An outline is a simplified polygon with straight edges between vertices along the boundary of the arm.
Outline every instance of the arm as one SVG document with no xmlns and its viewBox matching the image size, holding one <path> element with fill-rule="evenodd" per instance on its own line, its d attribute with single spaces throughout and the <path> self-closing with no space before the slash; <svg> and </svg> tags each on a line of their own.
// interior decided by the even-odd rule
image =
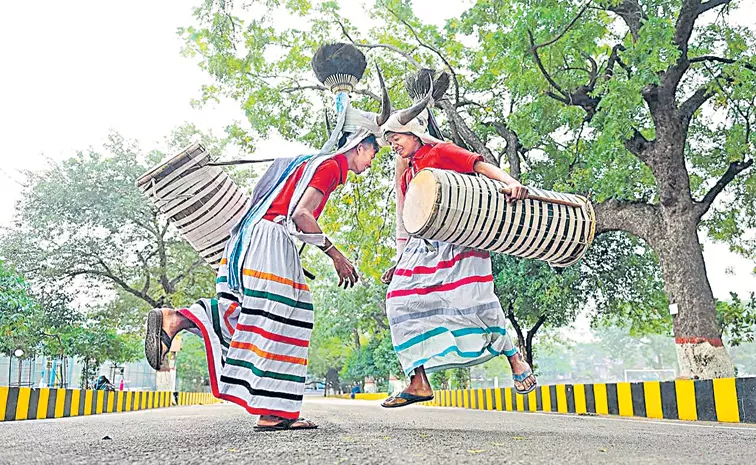
<svg viewBox="0 0 756 465">
<path fill-rule="evenodd" d="M 521 200 L 527 198 L 528 193 L 527 189 L 522 184 L 500 168 L 490 163 L 483 161 L 478 161 L 472 166 L 475 172 L 494 180 L 500 181 L 512 188 L 511 194 L 507 194 L 507 198 L 510 202 L 516 200 Z"/>
<path fill-rule="evenodd" d="M 409 167 L 409 161 L 398 156 L 396 157 L 395 174 L 396 214 L 396 258 L 397 263 L 401 256 L 408 240 L 408 235 L 403 224 L 403 217 L 404 195 L 402 191 L 402 181 L 404 172 Z M 385 284 L 389 284 L 392 280 L 396 265 L 394 265 L 382 274 L 381 281 Z"/>
<path fill-rule="evenodd" d="M 300 231 L 305 233 L 322 234 L 322 230 L 319 226 L 313 212 L 319 206 L 325 194 L 312 187 L 308 187 L 291 216 L 292 220 Z M 325 243 L 322 249 L 332 260 L 337 273 L 339 277 L 339 286 L 352 287 L 358 279 L 357 273 L 354 267 L 334 245 L 327 237 Z"/>
<path fill-rule="evenodd" d="M 395 173 L 396 212 L 396 236 L 397 260 L 401 255 L 406 245 L 408 239 L 408 235 L 404 226 L 403 219 L 404 195 L 402 191 L 402 183 L 404 172 L 409 167 L 409 162 L 401 157 L 397 157 Z"/>
</svg>

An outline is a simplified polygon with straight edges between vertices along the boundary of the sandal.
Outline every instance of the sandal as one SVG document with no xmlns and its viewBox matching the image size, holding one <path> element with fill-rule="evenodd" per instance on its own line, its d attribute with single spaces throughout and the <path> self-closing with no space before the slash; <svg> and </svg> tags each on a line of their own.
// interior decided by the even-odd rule
<svg viewBox="0 0 756 465">
<path fill-rule="evenodd" d="M 304 430 L 317 429 L 319 426 L 311 421 L 304 418 L 292 419 L 283 419 L 274 425 L 262 426 L 256 425 L 253 429 L 257 431 L 269 431 L 292 430 Z M 303 423 L 305 426 L 293 426 L 297 423 Z"/>
<path fill-rule="evenodd" d="M 517 375 L 518 374 L 513 374 L 513 378 L 514 382 L 522 384 L 527 378 L 532 378 L 534 382 L 529 388 L 522 390 L 518 389 L 515 384 L 515 390 L 517 394 L 525 395 L 533 391 L 537 386 L 537 381 L 533 375 L 532 370 L 529 369 L 521 374 Z"/>
<path fill-rule="evenodd" d="M 385 408 L 394 408 L 401 407 L 415 403 L 433 400 L 435 395 L 425 396 L 419 396 L 405 392 L 401 392 L 401 393 L 395 396 L 391 396 L 380 405 Z M 396 403 L 401 400 L 404 402 Z"/>
<path fill-rule="evenodd" d="M 156 370 L 160 370 L 163 358 L 170 349 L 173 338 L 167 335 L 167 333 L 163 330 L 162 325 L 163 318 L 161 309 L 153 309 L 148 313 L 147 320 L 147 328 L 145 338 L 145 355 L 148 362 L 151 367 Z M 163 345 L 167 346 L 164 352 Z"/>
</svg>

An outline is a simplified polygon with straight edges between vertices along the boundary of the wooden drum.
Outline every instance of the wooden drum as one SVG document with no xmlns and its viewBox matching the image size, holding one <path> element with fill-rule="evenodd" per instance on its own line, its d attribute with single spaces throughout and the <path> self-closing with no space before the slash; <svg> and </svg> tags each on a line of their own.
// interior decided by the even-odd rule
<svg viewBox="0 0 756 465">
<path fill-rule="evenodd" d="M 505 195 L 499 192 L 505 184 L 482 176 L 475 176 L 437 169 L 424 169 L 417 174 L 410 183 L 405 199 L 403 213 L 404 226 L 411 236 L 434 240 L 526 258 L 542 260 L 555 267 L 565 267 L 575 263 L 583 256 L 593 239 L 595 231 L 595 215 L 591 204 L 586 198 L 576 195 L 559 193 L 528 187 L 529 194 L 543 199 L 528 199 L 508 204 Z M 571 203 L 579 206 L 566 206 L 554 202 Z"/>
<path fill-rule="evenodd" d="M 248 197 L 220 167 L 207 165 L 210 159 L 209 155 L 201 144 L 195 143 L 182 150 L 179 154 L 141 176 L 136 182 L 141 191 L 154 203 L 160 213 L 164 214 L 205 261 L 217 270 L 232 228 L 238 222 L 248 209 Z"/>
</svg>

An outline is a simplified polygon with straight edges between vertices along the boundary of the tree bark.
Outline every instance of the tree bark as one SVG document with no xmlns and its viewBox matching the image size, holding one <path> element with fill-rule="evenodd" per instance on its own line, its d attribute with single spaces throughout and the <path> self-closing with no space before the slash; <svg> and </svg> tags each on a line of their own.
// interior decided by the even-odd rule
<svg viewBox="0 0 756 465">
<path fill-rule="evenodd" d="M 516 343 L 519 349 L 523 353 L 527 353 L 524 334 L 521 327 L 517 321 L 513 311 L 512 304 L 510 303 L 507 313 L 507 317 L 512 325 L 517 335 L 517 339 Z"/>
<path fill-rule="evenodd" d="M 734 370 L 729 356 L 720 338 L 720 331 L 716 316 L 716 305 L 708 279 L 701 246 L 697 234 L 698 221 L 693 212 L 689 212 L 685 215 L 664 214 L 664 234 L 660 239 L 656 250 L 659 256 L 664 279 L 664 286 L 671 305 L 676 305 L 678 314 L 674 315 L 674 332 L 681 378 L 697 378 L 706 379 L 734 376 Z"/>
<path fill-rule="evenodd" d="M 546 319 L 546 315 L 541 315 L 536 322 L 532 328 L 528 330 L 525 342 L 525 358 L 528 364 L 533 368 L 533 339 L 535 335 L 540 328 L 544 323 Z"/>
</svg>

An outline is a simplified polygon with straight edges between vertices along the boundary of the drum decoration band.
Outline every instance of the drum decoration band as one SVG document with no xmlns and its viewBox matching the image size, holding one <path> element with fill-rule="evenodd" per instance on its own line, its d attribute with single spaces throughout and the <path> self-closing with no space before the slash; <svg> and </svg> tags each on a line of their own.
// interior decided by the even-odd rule
<svg viewBox="0 0 756 465">
<path fill-rule="evenodd" d="M 141 176 L 136 183 L 144 195 L 152 201 L 160 213 L 167 217 L 180 233 L 211 267 L 217 270 L 232 228 L 247 211 L 249 198 L 245 192 L 239 188 L 222 168 L 210 164 L 210 156 L 201 144 L 195 143 L 185 148 L 174 157 Z"/>
<path fill-rule="evenodd" d="M 403 216 L 404 226 L 411 236 L 440 241 L 520 257 L 545 261 L 554 267 L 564 267 L 572 265 L 583 256 L 594 238 L 596 223 L 594 210 L 589 200 L 579 195 L 561 193 L 528 187 L 529 198 L 509 204 L 504 194 L 506 187 L 503 183 L 486 178 L 437 169 L 423 169 L 412 179 L 406 195 Z"/>
</svg>

